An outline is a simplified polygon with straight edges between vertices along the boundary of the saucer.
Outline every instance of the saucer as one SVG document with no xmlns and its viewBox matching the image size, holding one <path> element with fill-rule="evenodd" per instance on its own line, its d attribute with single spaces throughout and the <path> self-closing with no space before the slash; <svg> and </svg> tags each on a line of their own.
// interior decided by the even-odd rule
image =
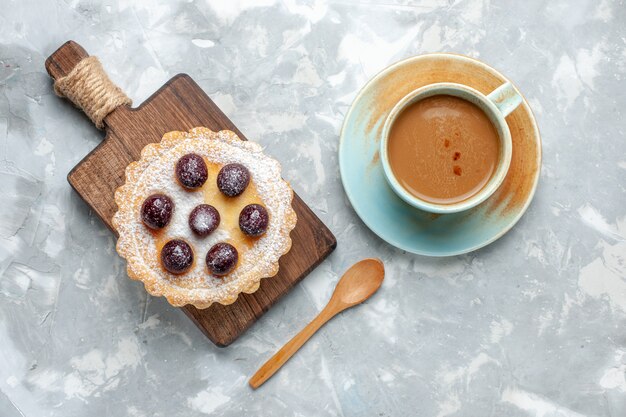
<svg viewBox="0 0 626 417">
<path fill-rule="evenodd" d="M 541 162 L 541 140 L 534 117 L 526 100 L 506 118 L 512 136 L 513 148 L 511 164 L 504 182 L 489 199 L 472 209 L 458 213 L 440 215 L 421 211 L 407 204 L 396 195 L 387 183 L 380 160 L 379 144 L 385 119 L 396 103 L 413 90 L 432 83 L 449 82 L 464 84 L 486 95 L 508 80 L 493 68 L 474 59 L 459 55 L 438 53 L 412 57 L 389 66 L 369 81 L 356 97 L 344 121 L 339 144 L 339 164 L 344 189 L 356 213 L 371 230 L 390 244 L 406 251 L 426 256 L 449 256 L 467 253 L 485 246 L 503 236 L 520 219 L 532 200 L 539 178 Z"/>
</svg>

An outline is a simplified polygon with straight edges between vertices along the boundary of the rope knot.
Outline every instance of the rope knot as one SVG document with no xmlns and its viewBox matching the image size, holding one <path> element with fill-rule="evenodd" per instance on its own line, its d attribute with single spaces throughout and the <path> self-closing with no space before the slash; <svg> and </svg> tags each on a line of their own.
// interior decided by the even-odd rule
<svg viewBox="0 0 626 417">
<path fill-rule="evenodd" d="M 103 119 L 120 105 L 132 105 L 132 100 L 124 94 L 124 92 L 109 79 L 97 57 L 90 56 L 83 59 L 65 76 L 57 79 L 54 84 L 55 93 L 59 96 L 67 98 L 84 111 L 87 115 L 100 130 L 104 127 Z"/>
</svg>

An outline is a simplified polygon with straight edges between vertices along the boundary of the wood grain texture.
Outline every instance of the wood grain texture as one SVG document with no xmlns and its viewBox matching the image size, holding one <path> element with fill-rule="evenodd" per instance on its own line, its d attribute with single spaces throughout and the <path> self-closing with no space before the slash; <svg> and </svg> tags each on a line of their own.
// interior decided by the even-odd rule
<svg viewBox="0 0 626 417">
<path fill-rule="evenodd" d="M 187 74 L 180 74 L 174 77 L 137 108 L 119 107 L 104 119 L 106 135 L 102 143 L 83 159 L 68 175 L 68 180 L 72 186 L 108 227 L 113 231 L 111 219 L 117 208 L 114 199 L 114 191 L 124 183 L 124 170 L 129 163 L 139 158 L 141 151 L 146 144 L 160 141 L 165 133 L 173 130 L 186 131 L 194 127 L 203 126 L 215 131 L 226 129 L 236 132 L 240 138 L 246 140 L 244 136 L 193 80 Z M 184 311 L 209 339 L 219 346 L 228 346 L 277 301 L 333 251 L 336 246 L 336 239 L 329 230 L 298 196 L 294 194 L 293 207 L 298 217 L 298 222 L 291 235 L 293 243 L 291 251 L 280 259 L 280 272 L 274 278 L 261 280 L 260 289 L 253 294 L 242 294 L 234 304 L 226 306 L 216 304 L 202 311 L 192 306 L 182 307 Z M 88 55 L 81 46 L 70 40 L 62 46 L 46 60 L 45 68 L 53 79 L 66 75 L 80 60 Z"/>
</svg>

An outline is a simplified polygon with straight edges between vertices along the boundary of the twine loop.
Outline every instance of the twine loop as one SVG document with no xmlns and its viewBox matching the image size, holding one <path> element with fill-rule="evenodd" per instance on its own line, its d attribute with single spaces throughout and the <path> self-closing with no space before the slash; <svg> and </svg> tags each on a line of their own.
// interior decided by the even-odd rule
<svg viewBox="0 0 626 417">
<path fill-rule="evenodd" d="M 124 94 L 124 92 L 109 79 L 97 57 L 90 56 L 81 60 L 66 76 L 58 78 L 54 84 L 54 91 L 58 96 L 67 98 L 84 111 L 87 115 L 100 130 L 104 127 L 103 119 L 120 105 L 132 105 L 132 100 Z"/>
</svg>

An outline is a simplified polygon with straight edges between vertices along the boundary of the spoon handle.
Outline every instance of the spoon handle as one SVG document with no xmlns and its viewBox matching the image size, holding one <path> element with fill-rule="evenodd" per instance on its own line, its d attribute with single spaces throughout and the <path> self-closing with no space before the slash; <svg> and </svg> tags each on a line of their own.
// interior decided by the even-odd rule
<svg viewBox="0 0 626 417">
<path fill-rule="evenodd" d="M 311 336 L 329 320 L 339 312 L 327 306 L 303 329 L 287 343 L 262 366 L 249 380 L 249 385 L 254 389 L 259 387 L 276 373 L 305 343 L 309 340 Z"/>
</svg>

